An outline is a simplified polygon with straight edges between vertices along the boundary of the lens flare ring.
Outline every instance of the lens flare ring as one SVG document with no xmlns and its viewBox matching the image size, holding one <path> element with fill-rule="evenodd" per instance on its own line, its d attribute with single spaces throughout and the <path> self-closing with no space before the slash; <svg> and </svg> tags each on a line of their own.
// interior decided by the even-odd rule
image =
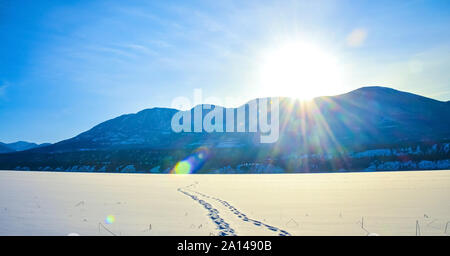
<svg viewBox="0 0 450 256">
<path fill-rule="evenodd" d="M 207 160 L 209 155 L 208 153 L 209 153 L 208 149 L 204 147 L 201 147 L 196 150 L 190 155 L 184 159 L 176 163 L 174 167 L 171 171 L 171 173 L 176 174 L 189 174 L 194 173 L 201 169 L 204 164 Z"/>
<path fill-rule="evenodd" d="M 107 224 L 111 224 L 115 222 L 115 216 L 113 215 L 108 215 L 105 219 L 105 223 Z"/>
</svg>

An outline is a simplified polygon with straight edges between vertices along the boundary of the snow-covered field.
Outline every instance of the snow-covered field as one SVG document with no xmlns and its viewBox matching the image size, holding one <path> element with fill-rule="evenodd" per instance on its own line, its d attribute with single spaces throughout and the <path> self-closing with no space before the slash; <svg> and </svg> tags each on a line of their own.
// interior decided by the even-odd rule
<svg viewBox="0 0 450 256">
<path fill-rule="evenodd" d="M 72 233 L 83 235 L 301 235 L 365 235 L 372 233 L 384 235 L 450 235 L 450 171 L 313 174 L 219 175 L 98 174 L 92 173 L 67 173 L 0 171 L 0 235 L 66 235 Z"/>
</svg>

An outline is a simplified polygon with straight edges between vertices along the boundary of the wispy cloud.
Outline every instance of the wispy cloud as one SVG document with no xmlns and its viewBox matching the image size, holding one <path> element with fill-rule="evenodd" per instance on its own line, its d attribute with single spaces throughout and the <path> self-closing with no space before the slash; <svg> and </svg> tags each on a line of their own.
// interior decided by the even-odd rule
<svg viewBox="0 0 450 256">
<path fill-rule="evenodd" d="M 358 47 L 362 46 L 366 39 L 368 34 L 367 30 L 362 28 L 357 28 L 359 29 L 354 29 L 347 37 L 347 45 L 350 47 Z"/>
<path fill-rule="evenodd" d="M 5 84 L 0 85 L 0 98 L 4 98 L 6 95 L 6 91 L 9 86 L 9 84 L 7 83 L 3 83 Z"/>
<path fill-rule="evenodd" d="M 143 53 L 149 55 L 157 55 L 157 52 L 145 46 L 138 44 L 132 44 L 134 43 L 130 44 L 124 45 L 124 47 L 137 52 L 139 53 Z"/>
<path fill-rule="evenodd" d="M 100 52 L 103 52 L 108 54 L 112 54 L 120 56 L 129 57 L 133 57 L 133 54 L 128 51 L 120 49 L 116 47 L 100 46 L 92 47 L 92 50 Z"/>
</svg>

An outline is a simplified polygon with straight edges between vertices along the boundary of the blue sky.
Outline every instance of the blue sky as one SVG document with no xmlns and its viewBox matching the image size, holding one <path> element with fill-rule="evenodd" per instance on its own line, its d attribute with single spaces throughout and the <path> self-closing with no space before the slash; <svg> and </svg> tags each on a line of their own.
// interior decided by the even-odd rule
<svg viewBox="0 0 450 256">
<path fill-rule="evenodd" d="M 450 1 L 344 1 L 116 1 L 4 1 L 0 1 L 0 29 L 2 36 L 0 43 L 0 142 L 23 140 L 38 142 L 55 142 L 75 136 L 101 122 L 119 115 L 157 106 L 169 107 L 176 96 L 191 96 L 195 88 L 201 88 L 206 97 L 235 97 L 238 104 L 259 96 L 270 96 L 277 90 L 262 90 L 259 84 L 261 60 L 265 52 L 289 41 L 305 41 L 331 54 L 338 62 L 343 75 L 340 83 L 323 90 L 324 96 L 342 93 L 367 85 L 387 86 L 446 101 L 450 99 Z M 300 93 L 308 86 L 301 84 L 294 91 Z"/>
</svg>

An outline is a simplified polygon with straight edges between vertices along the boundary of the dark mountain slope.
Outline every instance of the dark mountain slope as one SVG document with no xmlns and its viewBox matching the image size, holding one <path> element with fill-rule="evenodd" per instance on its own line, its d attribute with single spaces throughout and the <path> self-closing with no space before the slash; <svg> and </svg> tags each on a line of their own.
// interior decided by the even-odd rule
<svg viewBox="0 0 450 256">
<path fill-rule="evenodd" d="M 313 143 L 315 146 L 336 144 L 357 146 L 361 145 L 427 141 L 437 141 L 450 138 L 450 106 L 444 102 L 439 101 L 413 94 L 382 87 L 364 87 L 346 94 L 330 97 L 320 97 L 315 99 L 310 103 L 291 102 L 282 108 L 283 121 L 286 125 L 285 130 L 280 133 L 285 135 L 293 133 L 298 136 L 289 136 L 289 140 L 295 139 L 307 144 Z M 292 108 L 296 111 L 288 111 Z"/>
<path fill-rule="evenodd" d="M 0 153 L 3 153 L 14 152 L 14 150 L 10 148 L 5 144 L 0 142 Z"/>
</svg>

